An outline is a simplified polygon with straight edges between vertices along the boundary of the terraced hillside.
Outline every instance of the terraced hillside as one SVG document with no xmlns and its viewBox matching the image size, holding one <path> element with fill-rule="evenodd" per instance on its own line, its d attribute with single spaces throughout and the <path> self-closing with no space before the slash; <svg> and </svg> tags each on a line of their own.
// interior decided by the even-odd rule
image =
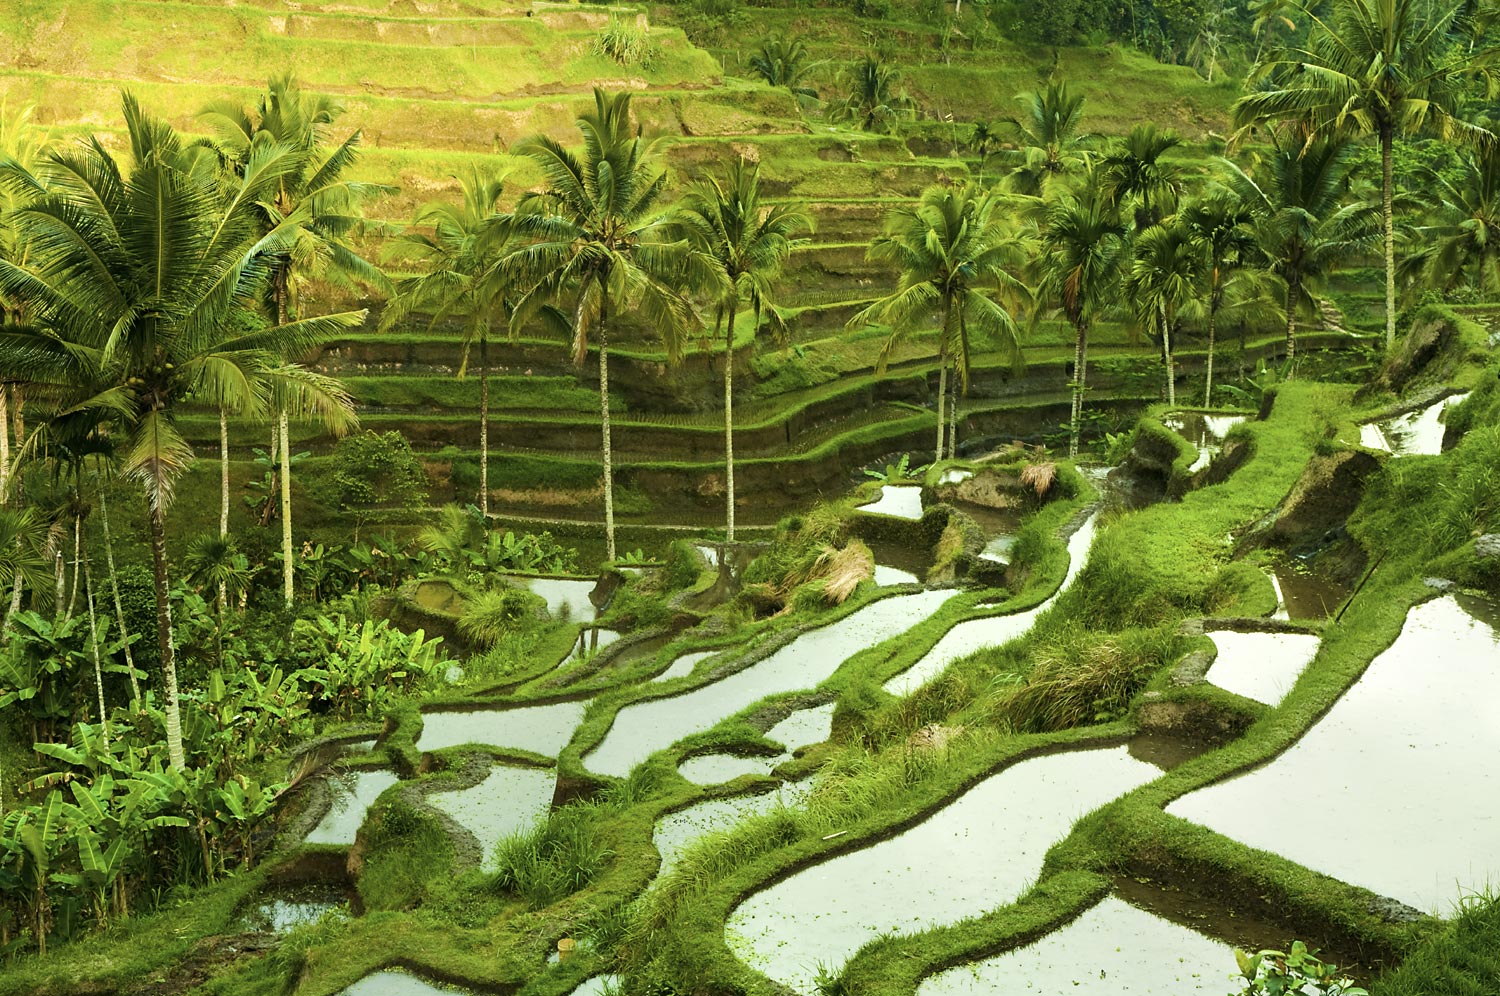
<svg viewBox="0 0 1500 996">
<path fill-rule="evenodd" d="M 863 258 L 888 209 L 915 198 L 924 187 L 973 175 L 981 166 L 963 144 L 968 121 L 998 119 L 1050 68 L 1054 52 L 944 44 L 931 27 L 898 25 L 878 41 L 898 48 L 922 116 L 893 137 L 859 133 L 805 114 L 791 94 L 742 77 L 745 46 L 702 49 L 668 23 L 674 12 L 542 2 L 381 2 L 20 0 L 1 11 L 0 94 L 10 107 L 28 103 L 58 141 L 93 135 L 110 145 L 121 142 L 118 91 L 127 88 L 186 132 L 206 132 L 199 112 L 212 101 L 252 105 L 268 77 L 292 70 L 306 87 L 335 95 L 346 109 L 337 133 L 360 129 L 364 143 L 356 178 L 390 188 L 367 208 L 371 221 L 401 224 L 426 200 L 456 197 L 458 175 L 474 167 L 508 172 L 510 198 L 540 181 L 530 161 L 509 152 L 520 139 L 538 132 L 571 143 L 574 121 L 594 84 L 635 91 L 633 109 L 646 135 L 657 137 L 674 193 L 738 155 L 757 161 L 773 198 L 806 202 L 818 225 L 814 240 L 793 259 L 780 294 L 792 328 L 791 352 L 743 336 L 734 359 L 747 375 L 743 435 L 749 523 L 773 521 L 790 502 L 844 485 L 862 463 L 925 444 L 922 410 L 937 388 L 932 345 L 917 335 L 898 353 L 888 374 L 874 374 L 881 333 L 845 333 L 846 320 L 894 281 L 894 273 Z M 681 369 L 667 370 L 659 343 L 626 319 L 620 344 L 618 449 L 626 520 L 711 521 L 718 504 L 718 346 L 691 351 Z M 598 500 L 593 367 L 573 368 L 562 344 L 536 331 L 502 351 L 495 404 L 495 496 L 502 512 L 545 515 L 565 506 L 587 519 Z M 378 300 L 369 324 L 312 361 L 347 378 L 369 428 L 399 427 L 428 455 L 440 501 L 455 461 L 476 460 L 475 384 L 456 381 L 458 334 L 417 323 L 385 333 L 374 331 Z M 1221 129 L 1230 89 L 1206 86 L 1190 70 L 1100 48 L 1054 56 L 1094 99 L 1085 126 L 1104 134 L 1119 134 L 1147 112 L 1197 140 Z M 1058 421 L 1069 335 L 1060 325 L 1042 325 L 1027 344 L 1028 373 L 1015 378 L 998 354 L 980 357 L 981 375 L 965 405 L 966 437 L 1013 435 L 1037 439 Z M 816 81 L 827 94 L 836 90 L 836 68 L 870 42 L 869 26 L 847 10 L 765 10 L 764 29 L 801 33 L 824 64 Z M 1135 367 L 1150 361 L 1116 329 L 1101 331 L 1101 396 L 1120 401 L 1157 395 Z M 623 67 L 597 50 L 595 41 L 614 21 L 647 31 L 656 53 L 648 69 Z M 237 477 L 259 476 L 247 457 L 266 432 L 236 425 Z M 207 416 L 189 434 L 206 448 L 218 437 Z M 369 255 L 380 258 L 389 225 L 366 236 Z M 1249 344 L 1251 360 L 1275 349 L 1273 335 Z M 317 453 L 330 445 L 307 428 L 300 433 Z M 1207 150 L 1194 144 L 1181 155 L 1201 158 Z"/>
</svg>

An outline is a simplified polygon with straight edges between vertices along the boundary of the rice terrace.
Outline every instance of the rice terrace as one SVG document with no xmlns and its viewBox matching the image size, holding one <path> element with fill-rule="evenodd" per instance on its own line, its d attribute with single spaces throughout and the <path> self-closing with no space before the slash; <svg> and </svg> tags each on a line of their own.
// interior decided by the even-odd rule
<svg viewBox="0 0 1500 996">
<path fill-rule="evenodd" d="M 6 0 L 0 27 L 0 996 L 1500 996 L 1500 4 L 1490 0 L 208 0 Z"/>
</svg>

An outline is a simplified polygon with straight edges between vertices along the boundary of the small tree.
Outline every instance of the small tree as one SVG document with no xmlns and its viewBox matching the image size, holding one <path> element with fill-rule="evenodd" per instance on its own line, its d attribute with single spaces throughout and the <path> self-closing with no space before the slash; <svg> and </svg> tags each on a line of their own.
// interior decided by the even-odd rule
<svg viewBox="0 0 1500 996">
<path fill-rule="evenodd" d="M 901 88 L 901 73 L 872 55 L 867 55 L 850 65 L 841 77 L 848 90 L 847 97 L 830 107 L 829 118 L 835 122 L 850 121 L 863 131 L 893 131 L 897 121 L 915 116 L 916 104 Z"/>
<path fill-rule="evenodd" d="M 360 530 L 379 512 L 392 510 L 411 511 L 426 506 L 429 494 L 428 480 L 424 469 L 405 436 L 394 430 L 381 433 L 368 430 L 342 438 L 332 452 L 333 473 L 331 485 L 331 496 L 340 509 L 351 513 L 356 521 L 355 540 L 357 544 Z"/>
</svg>

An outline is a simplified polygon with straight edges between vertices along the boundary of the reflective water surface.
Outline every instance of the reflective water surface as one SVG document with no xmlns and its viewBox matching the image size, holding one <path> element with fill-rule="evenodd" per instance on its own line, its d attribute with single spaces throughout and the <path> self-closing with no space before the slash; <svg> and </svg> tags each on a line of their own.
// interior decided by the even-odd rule
<svg viewBox="0 0 1500 996">
<path fill-rule="evenodd" d="M 430 794 L 427 798 L 428 803 L 446 813 L 476 837 L 482 849 L 482 867 L 492 870 L 495 845 L 504 837 L 529 827 L 549 810 L 554 795 L 556 776 L 553 770 L 497 764 L 483 781 L 466 789 Z"/>
<path fill-rule="evenodd" d="M 1312 634 L 1215 631 L 1208 634 L 1218 649 L 1215 661 L 1207 673 L 1206 680 L 1226 690 L 1269 705 L 1278 705 L 1316 654 L 1321 640 Z"/>
<path fill-rule="evenodd" d="M 584 702 L 564 702 L 540 706 L 532 706 L 500 710 L 452 711 L 424 713 L 423 730 L 416 742 L 417 750 L 430 751 L 471 743 L 526 750 L 554 757 L 567 743 L 583 717 L 586 706 Z"/>
<path fill-rule="evenodd" d="M 333 776 L 328 780 L 334 794 L 332 807 L 306 838 L 306 842 L 312 844 L 352 845 L 370 807 L 379 795 L 399 781 L 395 773 L 384 770 L 362 770 Z"/>
<path fill-rule="evenodd" d="M 1065 752 L 1024 760 L 984 780 L 916 826 L 888 840 L 823 861 L 747 898 L 725 924 L 730 947 L 755 969 L 803 994 L 811 994 L 819 963 L 836 968 L 883 932 L 908 933 L 974 916 L 1014 900 L 1035 880 L 1047 849 L 1067 834 L 1077 817 L 1160 775 L 1158 768 L 1132 758 L 1124 748 Z"/>
<path fill-rule="evenodd" d="M 1376 657 L 1363 676 L 1305 736 L 1272 763 L 1231 780 L 1203 788 L 1171 803 L 1166 810 L 1233 838 L 1426 911 L 1446 916 L 1463 893 L 1500 880 L 1500 769 L 1493 761 L 1500 753 L 1500 649 L 1490 604 L 1449 596 L 1413 607 L 1395 644 Z"/>
</svg>

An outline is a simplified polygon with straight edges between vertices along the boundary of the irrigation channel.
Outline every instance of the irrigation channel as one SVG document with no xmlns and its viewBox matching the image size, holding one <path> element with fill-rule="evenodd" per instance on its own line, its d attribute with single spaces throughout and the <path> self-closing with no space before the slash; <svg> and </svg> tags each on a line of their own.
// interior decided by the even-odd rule
<svg viewBox="0 0 1500 996">
<path fill-rule="evenodd" d="M 1312 729 L 1269 764 L 1176 798 L 1166 812 L 1441 917 L 1450 912 L 1464 890 L 1500 878 L 1500 778 L 1486 762 L 1500 747 L 1500 731 L 1488 705 L 1500 698 L 1500 642 L 1494 605 L 1449 594 L 1413 607 L 1400 636 Z M 1069 835 L 1078 818 L 1154 780 L 1181 757 L 1166 750 L 1162 760 L 1134 743 L 1025 753 L 886 837 L 838 851 L 742 898 L 726 920 L 726 942 L 743 961 L 790 991 L 810 996 L 821 973 L 835 973 L 878 937 L 936 930 L 1017 902 L 1037 880 L 1049 848 Z M 905 633 L 956 597 L 958 589 L 922 588 L 912 560 L 878 554 L 877 584 L 898 587 L 831 624 L 798 633 L 764 653 L 734 649 L 684 652 L 641 686 L 708 678 L 686 692 L 649 697 L 625 705 L 582 764 L 596 774 L 623 778 L 648 757 L 744 711 L 765 698 L 815 689 L 856 654 Z M 1221 994 L 1233 987 L 1230 946 L 1156 913 L 1124 884 L 1028 944 L 939 971 L 920 982 L 919 996 L 957 996 L 1001 991 Z M 764 733 L 783 753 L 761 756 L 703 752 L 681 760 L 679 774 L 704 787 L 755 775 L 750 791 L 704 799 L 659 817 L 652 832 L 664 879 L 690 849 L 752 816 L 801 805 L 815 789 L 816 776 L 773 784 L 779 766 L 832 734 L 834 704 L 795 710 Z M 1200 680 L 1268 707 L 1280 703 L 1319 652 L 1319 636 L 1298 630 L 1294 620 L 1327 618 L 1346 593 L 1291 563 L 1269 568 L 1281 624 L 1206 627 L 1215 650 Z M 424 753 L 471 743 L 554 758 L 571 742 L 589 703 L 571 702 L 426 713 L 415 745 Z M 424 800 L 475 837 L 488 867 L 496 840 L 537 820 L 553 803 L 555 768 L 496 762 L 469 788 L 429 792 Z M 1057 593 L 1030 609 L 1004 614 L 981 606 L 949 628 L 919 660 L 884 684 L 886 693 L 906 697 L 974 651 L 1021 637 L 1083 570 L 1100 518 L 1097 508 L 1067 537 L 1068 567 Z M 306 837 L 308 843 L 351 845 L 371 802 L 399 781 L 392 772 L 365 768 L 343 776 L 343 795 Z M 313 920 L 348 898 L 335 889 L 302 885 L 261 897 L 243 916 L 262 930 L 280 931 Z M 1364 430 L 1362 440 L 1396 454 L 1440 451 L 1446 400 Z M 1208 466 L 1238 419 L 1183 412 L 1162 421 L 1200 449 L 1195 471 Z M 346 996 L 411 996 L 454 990 L 393 969 L 372 975 L 345 990 Z M 594 618 L 587 582 L 540 579 L 530 586 L 555 609 L 582 621 Z M 921 488 L 888 485 L 861 512 L 912 520 L 923 516 Z M 1004 560 L 1016 519 L 999 514 L 986 523 L 985 559 Z M 579 985 L 576 996 L 612 991 L 617 979 L 600 974 Z M 1319 784 L 1317 807 L 1284 785 Z"/>
</svg>

